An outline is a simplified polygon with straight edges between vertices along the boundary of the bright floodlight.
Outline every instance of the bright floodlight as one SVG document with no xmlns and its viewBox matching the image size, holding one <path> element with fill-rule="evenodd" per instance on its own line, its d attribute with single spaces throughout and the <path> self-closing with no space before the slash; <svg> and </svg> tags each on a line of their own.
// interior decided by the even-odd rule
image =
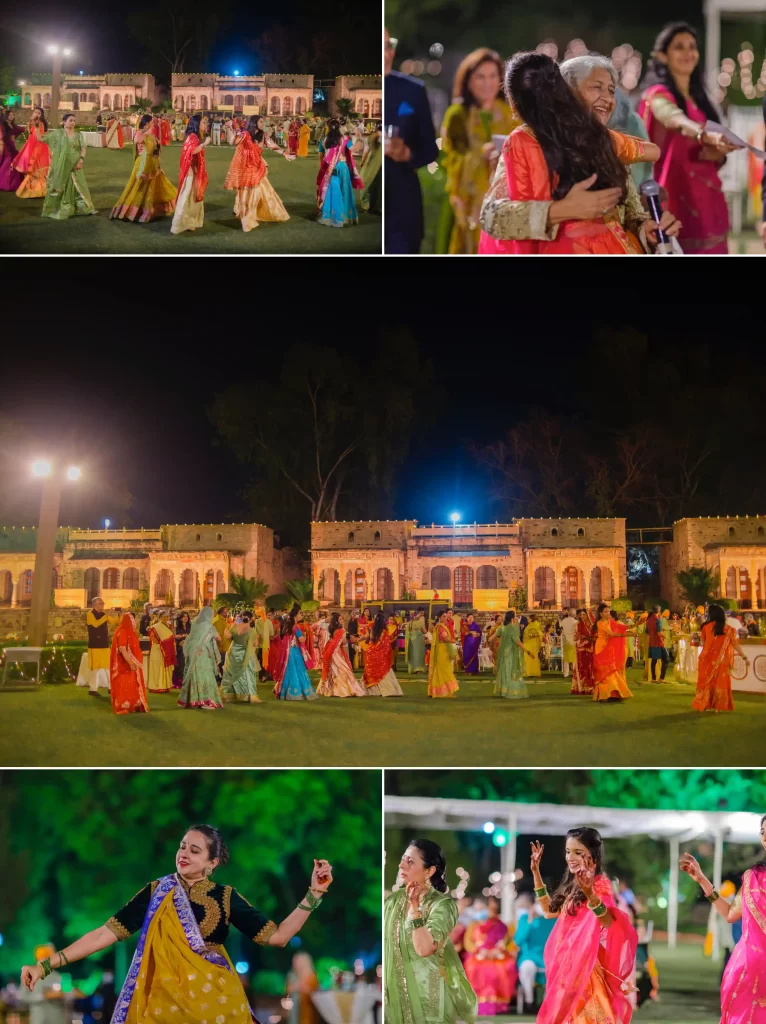
<svg viewBox="0 0 766 1024">
<path fill-rule="evenodd" d="M 47 49 L 49 53 L 54 55 L 58 53 L 59 49 L 57 45 L 52 44 L 47 47 Z"/>
<path fill-rule="evenodd" d="M 79 467 L 72 466 L 67 469 L 66 475 L 68 480 L 73 481 L 79 480 L 81 476 L 81 471 Z"/>
<path fill-rule="evenodd" d="M 49 476 L 52 468 L 50 463 L 43 459 L 36 459 L 32 465 L 32 473 L 36 476 L 43 477 Z"/>
<path fill-rule="evenodd" d="M 67 48 L 66 48 L 62 50 L 63 54 L 63 55 L 68 56 L 71 54 L 71 49 Z"/>
<path fill-rule="evenodd" d="M 240 73 L 239 70 L 234 70 L 233 74 L 235 75 L 233 76 L 239 76 Z"/>
<path fill-rule="evenodd" d="M 459 522 L 461 517 L 459 512 L 452 512 L 450 515 L 450 519 L 454 525 Z"/>
<path fill-rule="evenodd" d="M 107 518 L 104 521 L 104 528 L 108 530 L 111 525 L 111 520 Z"/>
<path fill-rule="evenodd" d="M 492 834 L 495 830 L 495 826 L 494 822 L 489 821 L 485 822 L 482 830 L 488 834 Z"/>
</svg>

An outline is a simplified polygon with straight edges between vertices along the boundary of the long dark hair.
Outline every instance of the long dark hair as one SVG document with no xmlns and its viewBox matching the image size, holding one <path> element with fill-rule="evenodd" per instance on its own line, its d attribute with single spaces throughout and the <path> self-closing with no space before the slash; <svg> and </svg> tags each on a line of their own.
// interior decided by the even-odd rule
<svg viewBox="0 0 766 1024">
<path fill-rule="evenodd" d="M 723 607 L 717 604 L 711 604 L 708 609 L 708 617 L 705 624 L 713 622 L 714 626 L 714 636 L 723 636 L 725 629 L 725 621 L 726 617 Z"/>
<path fill-rule="evenodd" d="M 47 133 L 48 127 L 47 121 L 44 114 L 43 108 L 39 106 L 35 106 L 33 109 L 33 114 L 35 110 L 39 110 L 41 115 L 40 119 L 40 123 L 42 123 L 44 129 Z"/>
<path fill-rule="evenodd" d="M 461 103 L 466 112 L 477 103 L 470 89 L 470 79 L 473 73 L 483 64 L 489 62 L 496 66 L 502 88 L 503 72 L 503 66 L 498 53 L 486 47 L 482 47 L 471 52 L 463 59 L 458 68 L 455 75 L 452 92 L 453 103 Z"/>
<path fill-rule="evenodd" d="M 766 854 L 762 859 L 752 866 L 754 867 L 766 867 Z M 766 814 L 761 818 L 760 825 L 761 830 L 765 821 L 766 823 Z"/>
<path fill-rule="evenodd" d="M 337 629 L 341 628 L 341 615 L 337 612 L 332 613 L 328 629 L 328 633 L 330 637 L 332 636 Z"/>
<path fill-rule="evenodd" d="M 196 135 L 201 139 L 200 125 L 204 114 L 195 114 L 190 117 L 186 127 L 185 136 L 192 134 Z"/>
<path fill-rule="evenodd" d="M 601 615 L 603 611 L 607 606 L 606 602 L 601 602 L 598 606 L 597 612 L 593 623 L 591 628 L 591 632 L 592 636 L 596 636 L 598 632 L 598 622 L 601 618 Z"/>
<path fill-rule="evenodd" d="M 154 116 L 150 114 L 145 114 L 140 117 L 138 125 L 138 130 L 142 130 L 147 124 L 152 122 Z"/>
<path fill-rule="evenodd" d="M 438 891 L 444 893 L 449 889 L 445 878 L 446 866 L 446 858 L 443 850 L 437 843 L 426 839 L 412 839 L 409 844 L 420 852 L 422 858 L 426 868 L 435 867 L 435 871 L 430 880 L 432 886 Z"/>
<path fill-rule="evenodd" d="M 329 149 L 340 144 L 343 137 L 340 128 L 340 121 L 336 118 L 331 118 L 327 123 L 327 134 L 324 140 L 325 150 Z"/>
<path fill-rule="evenodd" d="M 283 621 L 280 635 L 283 637 L 287 635 L 291 635 L 296 623 L 296 615 L 300 610 L 300 606 L 296 603 L 294 603 L 289 614 Z"/>
<path fill-rule="evenodd" d="M 371 629 L 371 637 L 373 642 L 377 642 L 380 638 L 386 626 L 386 621 L 384 613 L 382 611 L 378 611 L 375 615 Z"/>
<path fill-rule="evenodd" d="M 264 131 L 258 127 L 258 122 L 262 119 L 262 115 L 249 116 L 245 129 L 252 141 L 261 144 L 264 138 Z"/>
<path fill-rule="evenodd" d="M 550 911 L 555 912 L 561 910 L 564 905 L 568 903 L 568 913 L 572 916 L 576 915 L 577 910 L 586 900 L 586 896 L 579 887 L 575 877 L 568 868 L 561 882 L 550 899 Z M 602 839 L 598 830 L 588 827 L 579 827 L 570 830 L 566 833 L 567 838 L 573 838 L 578 840 L 587 848 L 595 863 L 594 869 L 596 875 L 602 873 Z"/>
<path fill-rule="evenodd" d="M 190 825 L 187 829 L 187 833 L 193 831 L 199 832 L 205 837 L 208 850 L 209 859 L 219 859 L 219 866 L 225 865 L 229 859 L 229 851 L 218 829 L 212 826 L 205 824 Z"/>
<path fill-rule="evenodd" d="M 653 54 L 648 61 L 646 71 L 640 87 L 642 91 L 654 85 L 661 85 L 670 91 L 680 109 L 688 116 L 687 100 L 680 91 L 668 66 L 655 55 L 659 53 L 666 53 L 673 39 L 680 34 L 690 34 L 699 45 L 697 30 L 687 22 L 670 22 L 663 27 L 656 39 L 653 48 Z M 705 89 L 699 62 L 690 76 L 689 90 L 691 98 L 699 109 L 704 113 L 707 119 L 718 122 L 721 116 L 714 106 Z"/>
<path fill-rule="evenodd" d="M 510 624 L 515 618 L 515 613 L 512 609 L 506 612 L 504 619 L 504 625 Z"/>
<path fill-rule="evenodd" d="M 506 65 L 505 88 L 507 97 L 524 121 L 532 130 L 542 150 L 548 168 L 553 200 L 562 199 L 571 189 L 573 185 L 595 173 L 597 178 L 592 190 L 620 188 L 623 200 L 626 193 L 626 170 L 618 159 L 609 130 L 600 123 L 578 98 L 563 78 L 555 61 L 540 52 L 522 52 L 513 56 Z"/>
</svg>

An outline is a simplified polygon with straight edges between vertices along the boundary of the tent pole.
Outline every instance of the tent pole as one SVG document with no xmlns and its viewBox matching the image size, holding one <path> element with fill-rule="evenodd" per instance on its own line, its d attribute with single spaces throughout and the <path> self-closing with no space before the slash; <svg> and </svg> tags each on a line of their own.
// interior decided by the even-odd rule
<svg viewBox="0 0 766 1024">
<path fill-rule="evenodd" d="M 723 832 L 719 829 L 715 835 L 713 884 L 716 889 L 720 890 L 722 878 L 723 840 Z M 719 929 L 714 926 L 712 936 L 712 960 L 719 960 L 720 952 Z"/>
<path fill-rule="evenodd" d="M 675 950 L 677 944 L 678 898 L 679 870 L 680 846 L 679 838 L 674 836 L 669 839 L 670 853 L 670 862 L 667 924 L 668 932 L 668 947 Z"/>
</svg>

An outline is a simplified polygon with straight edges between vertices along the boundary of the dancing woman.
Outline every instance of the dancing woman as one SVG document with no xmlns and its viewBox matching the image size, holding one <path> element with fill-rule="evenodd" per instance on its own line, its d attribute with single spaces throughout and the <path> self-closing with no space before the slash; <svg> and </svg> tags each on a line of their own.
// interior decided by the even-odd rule
<svg viewBox="0 0 766 1024">
<path fill-rule="evenodd" d="M 534 612 L 530 617 L 529 622 L 524 630 L 523 640 L 524 650 L 524 668 L 526 677 L 541 677 L 542 672 L 541 668 L 540 653 L 542 647 L 543 635 L 542 626 Z"/>
<path fill-rule="evenodd" d="M 256 652 L 258 636 L 252 625 L 253 614 L 246 611 L 240 616 L 241 620 L 225 632 L 224 636 L 231 641 L 224 665 L 221 689 L 224 702 L 235 701 L 247 703 L 262 703 L 257 694 L 257 682 L 260 666 Z"/>
<path fill-rule="evenodd" d="M 311 684 L 306 666 L 303 648 L 305 641 L 305 627 L 302 613 L 296 603 L 282 625 L 281 634 L 281 653 L 278 664 L 272 674 L 276 682 L 274 693 L 278 700 L 313 700 L 318 697 Z"/>
<path fill-rule="evenodd" d="M 134 616 L 127 612 L 113 635 L 110 659 L 110 697 L 115 714 L 127 714 L 133 712 L 148 712 L 149 710 L 143 673 L 143 658 L 136 629 Z"/>
<path fill-rule="evenodd" d="M 731 668 L 735 653 L 750 663 L 740 646 L 735 628 L 727 625 L 724 609 L 719 605 L 711 604 L 708 611 L 708 619 L 702 627 L 701 636 L 702 649 L 699 654 L 696 695 L 692 703 L 694 709 L 700 711 L 734 711 L 734 706 L 731 687 Z"/>
<path fill-rule="evenodd" d="M 294 160 L 295 156 L 280 148 L 265 135 L 262 116 L 249 117 L 245 130 L 236 135 L 236 149 L 224 182 L 224 189 L 235 191 L 234 215 L 241 221 L 243 231 L 248 232 L 258 227 L 260 221 L 281 222 L 289 220 L 289 215 L 268 179 L 268 167 L 262 156 L 262 149 L 266 147 L 284 156 L 288 160 Z"/>
<path fill-rule="evenodd" d="M 43 139 L 50 144 L 50 164 L 47 175 L 45 196 L 42 211 L 42 216 L 58 220 L 64 220 L 77 215 L 93 215 L 97 213 L 92 200 L 83 170 L 86 148 L 82 135 L 75 127 L 75 116 L 67 113 L 62 120 L 62 127 L 44 134 Z"/>
<path fill-rule="evenodd" d="M 456 1024 L 457 1020 L 473 1024 L 477 1015 L 477 998 L 466 976 L 462 963 L 449 937 L 458 921 L 457 904 L 450 895 L 445 877 L 446 867 L 445 855 L 437 844 L 429 840 L 413 839 L 401 859 L 399 873 L 404 886 L 386 898 L 384 910 L 385 974 L 385 1013 L 387 1024 Z"/>
<path fill-rule="evenodd" d="M 429 663 L 428 684 L 428 696 L 436 698 L 447 698 L 455 695 L 459 688 L 453 669 L 455 654 L 455 648 L 451 641 L 451 635 L 446 622 L 447 612 L 443 611 L 439 616 L 432 631 L 432 640 Z"/>
<path fill-rule="evenodd" d="M 469 613 L 466 618 L 461 624 L 461 633 L 463 668 L 467 674 L 477 675 L 479 671 L 479 649 L 481 645 L 482 630 L 480 625 L 475 620 L 473 614 Z"/>
<path fill-rule="evenodd" d="M 393 670 L 393 657 L 392 638 L 387 628 L 384 612 L 380 611 L 375 615 L 368 639 L 362 641 L 361 645 L 364 652 L 364 663 L 363 682 L 367 689 L 367 694 L 373 696 L 399 696 L 404 694 Z"/>
<path fill-rule="evenodd" d="M 20 186 L 23 179 L 22 174 L 12 166 L 18 157 L 15 141 L 16 137 L 23 133 L 23 129 L 15 124 L 15 117 L 13 107 L 6 111 L 0 108 L 0 191 L 15 192 Z"/>
<path fill-rule="evenodd" d="M 223 706 L 219 697 L 217 678 L 219 659 L 219 635 L 213 623 L 213 607 L 205 606 L 193 622 L 189 635 L 184 644 L 184 669 L 183 686 L 179 695 L 178 704 L 186 708 L 219 709 Z"/>
<path fill-rule="evenodd" d="M 28 139 L 13 162 L 11 167 L 25 176 L 15 193 L 20 198 L 43 198 L 46 192 L 46 179 L 50 162 L 50 150 L 44 139 L 48 129 L 42 108 L 34 107 L 31 120 L 27 126 Z"/>
<path fill-rule="evenodd" d="M 524 679 L 524 660 L 525 650 L 520 638 L 520 627 L 515 618 L 515 612 L 511 610 L 505 614 L 504 623 L 495 629 L 494 637 L 499 639 L 496 657 L 496 675 L 494 696 L 512 699 L 521 699 L 529 697 Z"/>
<path fill-rule="evenodd" d="M 352 141 L 341 133 L 339 120 L 331 118 L 328 124 L 328 133 L 324 141 L 324 154 L 317 180 L 317 204 L 319 209 L 318 222 L 327 226 L 340 227 L 357 223 L 358 217 L 353 191 L 363 189 L 363 182 L 357 171 L 351 151 Z"/>
<path fill-rule="evenodd" d="M 425 643 L 426 625 L 423 609 L 418 609 L 415 618 L 408 622 L 405 629 L 406 645 L 406 657 L 408 668 L 408 675 L 425 671 Z"/>
<path fill-rule="evenodd" d="M 585 608 L 577 610 L 577 625 L 575 637 L 576 659 L 576 670 L 572 674 L 572 686 L 570 692 L 574 694 L 592 694 L 594 690 L 594 680 L 593 665 L 594 649 L 593 626 L 588 612 Z"/>
<path fill-rule="evenodd" d="M 546 918 L 558 918 L 545 947 L 546 995 L 537 1017 L 537 1024 L 594 1024 L 605 1021 L 615 1024 L 629 1024 L 633 1008 L 626 994 L 635 961 L 637 935 L 627 914 L 617 908 L 609 879 L 602 873 L 602 839 L 597 830 L 581 826 L 567 832 L 566 847 L 567 872 L 555 892 L 550 895 L 542 879 L 540 867 L 544 846 L 537 842 L 531 844 L 531 868 L 536 896 Z"/>
<path fill-rule="evenodd" d="M 205 163 L 205 149 L 211 138 L 206 136 L 208 119 L 201 115 L 194 115 L 189 119 L 181 155 L 177 203 L 170 231 L 175 235 L 187 230 L 195 230 L 202 227 L 204 222 L 204 196 L 208 181 Z"/>
<path fill-rule="evenodd" d="M 596 623 L 593 628 L 594 646 L 593 666 L 594 676 L 593 701 L 619 701 L 633 696 L 627 685 L 624 668 L 625 663 L 624 650 L 625 630 L 616 630 L 607 604 L 602 602 L 598 607 Z M 615 639 L 620 640 L 619 644 L 614 643 Z"/>
<path fill-rule="evenodd" d="M 278 925 L 250 904 L 234 887 L 217 883 L 209 876 L 228 861 L 228 850 L 218 830 L 208 825 L 193 825 L 182 838 L 176 857 L 174 872 L 147 884 L 136 896 L 104 924 L 43 961 L 22 968 L 21 981 L 31 992 L 51 971 L 88 957 L 140 931 L 135 953 L 112 1018 L 113 1024 L 157 1019 L 200 1021 L 204 1015 L 220 1024 L 241 1024 L 252 1016 L 244 989 L 224 946 L 231 926 L 259 945 L 285 947 L 302 928 L 313 911 L 320 906 L 332 881 L 332 866 L 325 860 L 316 860 L 305 899 Z"/>
<path fill-rule="evenodd" d="M 322 652 L 322 669 L 321 680 L 317 688 L 317 694 L 330 697 L 364 697 L 367 692 L 354 675 L 349 656 L 346 634 L 339 613 L 332 613 L 328 631 L 328 639 Z"/>
<path fill-rule="evenodd" d="M 766 1002 L 766 857 L 744 873 L 741 890 L 732 906 L 728 903 L 703 873 L 697 859 L 685 852 L 680 859 L 680 868 L 701 885 L 703 893 L 720 916 L 730 925 L 742 919 L 742 937 L 737 943 L 724 971 L 721 990 L 722 1024 L 764 1024 Z M 762 847 L 766 850 L 766 815 L 760 821 L 760 839 Z"/>
<path fill-rule="evenodd" d="M 149 629 L 148 633 L 151 643 L 149 661 L 149 672 L 148 687 L 150 692 L 157 693 L 169 693 L 173 688 L 173 677 L 176 660 L 176 652 L 175 635 L 168 623 L 170 612 L 164 611 L 159 613 L 158 620 Z"/>
<path fill-rule="evenodd" d="M 110 218 L 146 223 L 154 219 L 172 214 L 176 205 L 177 191 L 160 166 L 160 143 L 153 131 L 153 116 L 145 113 L 140 119 L 133 141 L 134 164 L 129 180 L 118 201 L 111 211 Z"/>
</svg>

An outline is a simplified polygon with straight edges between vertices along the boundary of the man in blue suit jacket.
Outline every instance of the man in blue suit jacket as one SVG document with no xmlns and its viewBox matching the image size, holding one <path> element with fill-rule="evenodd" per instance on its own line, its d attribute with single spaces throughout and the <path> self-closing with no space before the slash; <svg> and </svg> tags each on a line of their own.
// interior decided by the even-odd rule
<svg viewBox="0 0 766 1024">
<path fill-rule="evenodd" d="M 390 254 L 418 254 L 424 233 L 422 197 L 417 169 L 437 160 L 438 154 L 430 109 L 424 85 L 416 79 L 392 70 L 394 47 L 386 29 L 385 34 L 385 57 L 384 116 L 386 126 L 393 126 L 396 133 L 385 141 L 385 253 Z"/>
</svg>

